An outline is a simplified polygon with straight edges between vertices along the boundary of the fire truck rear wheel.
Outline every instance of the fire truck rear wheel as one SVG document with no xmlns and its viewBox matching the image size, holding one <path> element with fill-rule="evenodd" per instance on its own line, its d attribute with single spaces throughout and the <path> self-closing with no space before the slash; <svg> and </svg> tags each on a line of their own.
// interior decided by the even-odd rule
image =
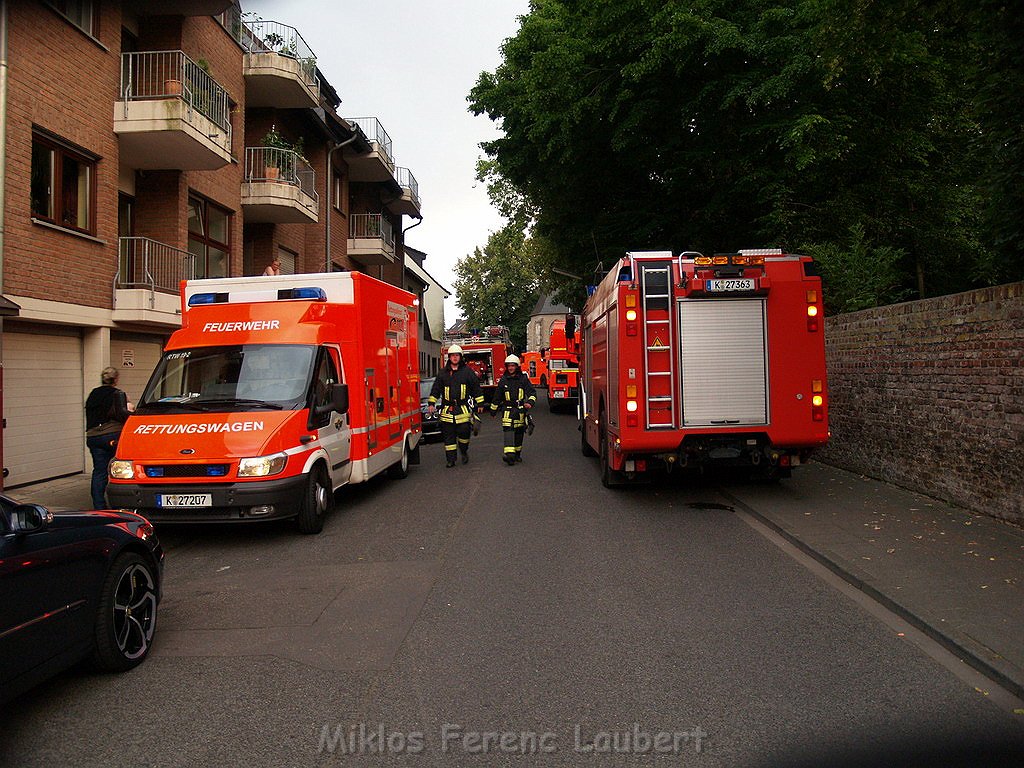
<svg viewBox="0 0 1024 768">
<path fill-rule="evenodd" d="M 307 534 L 317 534 L 322 531 L 325 517 L 333 507 L 333 492 L 326 472 L 322 464 L 317 464 L 311 472 L 307 482 L 307 487 L 297 519 L 297 523 L 300 533 Z"/>
<path fill-rule="evenodd" d="M 388 476 L 397 479 L 403 479 L 408 476 L 409 462 L 409 458 L 408 445 L 407 441 L 403 441 L 401 456 L 399 460 L 388 469 Z"/>
</svg>

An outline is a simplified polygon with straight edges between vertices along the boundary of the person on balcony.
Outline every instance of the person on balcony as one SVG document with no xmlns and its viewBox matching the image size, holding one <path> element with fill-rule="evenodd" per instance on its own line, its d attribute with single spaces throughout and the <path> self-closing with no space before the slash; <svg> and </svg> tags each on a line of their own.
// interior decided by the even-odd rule
<svg viewBox="0 0 1024 768">
<path fill-rule="evenodd" d="M 274 258 L 272 262 L 266 268 L 262 274 L 264 276 L 279 276 L 281 273 L 281 263 L 279 258 Z"/>
</svg>

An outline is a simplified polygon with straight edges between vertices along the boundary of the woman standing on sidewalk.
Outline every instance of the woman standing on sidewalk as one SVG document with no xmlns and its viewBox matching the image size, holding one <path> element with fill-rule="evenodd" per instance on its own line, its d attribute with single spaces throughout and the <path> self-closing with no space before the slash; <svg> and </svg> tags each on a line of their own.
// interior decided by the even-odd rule
<svg viewBox="0 0 1024 768">
<path fill-rule="evenodd" d="M 101 385 L 91 391 L 86 401 L 86 432 L 87 444 L 93 460 L 93 468 L 91 486 L 92 505 L 96 509 L 103 509 L 108 507 L 105 496 L 108 479 L 108 466 L 115 454 L 116 444 L 123 426 L 129 415 L 129 406 L 125 392 L 116 387 L 120 374 L 114 367 L 106 367 L 101 373 Z"/>
</svg>

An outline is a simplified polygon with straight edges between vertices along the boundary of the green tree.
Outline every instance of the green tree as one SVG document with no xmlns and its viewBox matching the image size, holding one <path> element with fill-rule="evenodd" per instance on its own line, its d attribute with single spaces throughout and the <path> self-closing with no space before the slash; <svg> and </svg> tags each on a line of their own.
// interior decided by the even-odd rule
<svg viewBox="0 0 1024 768">
<path fill-rule="evenodd" d="M 486 156 L 478 169 L 505 213 L 533 223 L 533 231 L 551 243 L 554 264 L 577 274 L 590 274 L 597 261 L 608 266 L 629 249 L 727 251 L 745 247 L 778 246 L 793 250 L 852 248 L 851 229 L 863 230 L 862 241 L 896 255 L 897 295 L 911 289 L 926 295 L 964 288 L 964 275 L 979 282 L 992 273 L 990 235 L 981 228 L 986 191 L 979 182 L 984 164 L 974 146 L 978 131 L 962 44 L 946 7 L 903 0 L 534 0 L 516 36 L 506 41 L 498 69 L 481 74 L 469 97 L 471 110 L 500 122 L 504 136 L 482 145 Z"/>
<path fill-rule="evenodd" d="M 539 244 L 525 237 L 523 231 L 512 223 L 491 234 L 485 247 L 476 249 L 472 255 L 463 258 L 456 262 L 454 287 L 458 306 L 471 328 L 480 328 L 492 325 L 508 325 L 515 350 L 524 350 L 526 343 L 526 328 L 530 314 L 539 296 L 540 281 L 538 275 Z"/>
</svg>

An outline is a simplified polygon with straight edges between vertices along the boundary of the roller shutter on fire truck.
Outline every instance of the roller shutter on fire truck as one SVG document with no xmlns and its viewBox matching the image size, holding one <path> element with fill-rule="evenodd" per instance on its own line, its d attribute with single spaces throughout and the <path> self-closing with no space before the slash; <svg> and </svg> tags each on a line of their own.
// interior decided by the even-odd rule
<svg viewBox="0 0 1024 768">
<path fill-rule="evenodd" d="M 679 324 L 681 343 L 681 377 L 684 426 L 747 426 L 768 424 L 767 349 L 765 319 L 765 300 L 757 298 L 715 298 L 679 301 Z"/>
</svg>

